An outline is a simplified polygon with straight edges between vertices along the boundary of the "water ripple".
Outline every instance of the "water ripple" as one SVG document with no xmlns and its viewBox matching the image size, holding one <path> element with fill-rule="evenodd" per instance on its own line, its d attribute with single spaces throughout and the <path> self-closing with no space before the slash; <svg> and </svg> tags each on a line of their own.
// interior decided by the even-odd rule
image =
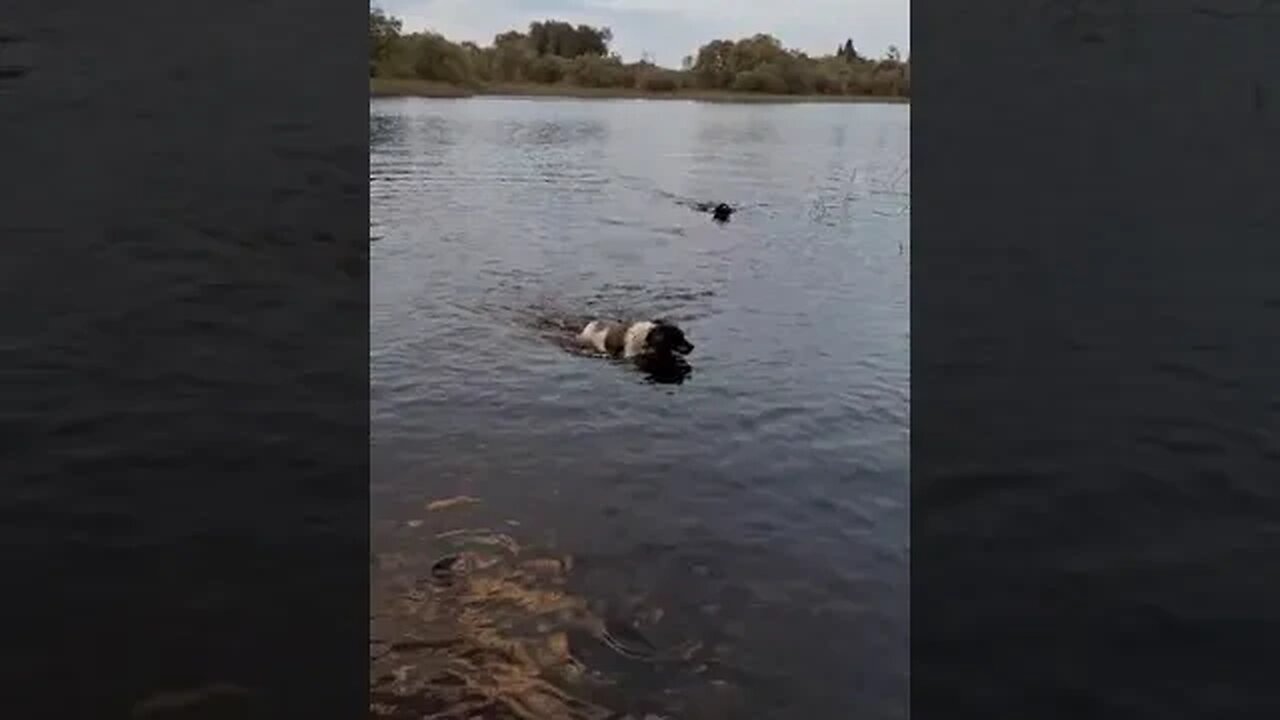
<svg viewBox="0 0 1280 720">
<path fill-rule="evenodd" d="M 388 717 L 637 718 L 646 717 L 906 717 L 908 320 L 909 108 L 898 106 L 759 106 L 486 99 L 371 103 L 371 196 L 371 382 L 374 539 L 373 710 Z M 654 383 L 634 366 L 573 351 L 572 336 L 592 317 L 667 317 L 681 324 L 697 348 L 681 385 Z M 739 210 L 721 225 L 692 206 L 724 200 Z M 826 682 L 832 666 L 859 678 L 857 688 Z"/>
</svg>

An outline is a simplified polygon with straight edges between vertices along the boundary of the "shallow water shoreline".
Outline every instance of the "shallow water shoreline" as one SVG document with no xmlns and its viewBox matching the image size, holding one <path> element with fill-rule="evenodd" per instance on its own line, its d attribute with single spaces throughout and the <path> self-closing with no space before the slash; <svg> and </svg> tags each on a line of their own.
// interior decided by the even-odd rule
<svg viewBox="0 0 1280 720">
<path fill-rule="evenodd" d="M 658 92 L 629 88 L 596 88 L 559 84 L 506 83 L 470 88 L 432 81 L 408 79 L 370 78 L 370 97 L 468 98 L 478 96 L 537 97 L 553 97 L 583 99 L 632 99 L 675 100 L 735 103 L 839 103 L 910 104 L 910 97 L 883 96 L 789 95 L 731 91 L 686 89 L 669 92 Z"/>
</svg>

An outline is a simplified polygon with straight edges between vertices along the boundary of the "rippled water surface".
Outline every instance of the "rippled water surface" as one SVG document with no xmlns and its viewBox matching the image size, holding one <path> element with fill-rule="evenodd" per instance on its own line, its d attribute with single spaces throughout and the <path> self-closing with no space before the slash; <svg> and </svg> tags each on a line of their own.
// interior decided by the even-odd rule
<svg viewBox="0 0 1280 720">
<path fill-rule="evenodd" d="M 456 717 L 883 718 L 907 716 L 909 107 L 885 105 L 729 105 L 674 102 L 483 99 L 453 101 L 392 99 L 371 102 L 372 358 L 373 704 L 383 715 Z M 626 364 L 566 351 L 564 340 L 584 319 L 600 315 L 625 318 L 665 316 L 680 322 L 695 345 L 687 377 L 652 377 Z M 720 226 L 692 205 L 724 200 L 741 209 Z"/>
</svg>

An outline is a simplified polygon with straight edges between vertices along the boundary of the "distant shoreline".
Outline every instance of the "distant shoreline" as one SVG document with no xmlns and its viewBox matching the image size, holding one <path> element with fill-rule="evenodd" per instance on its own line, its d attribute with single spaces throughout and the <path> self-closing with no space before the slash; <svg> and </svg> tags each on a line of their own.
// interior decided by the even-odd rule
<svg viewBox="0 0 1280 720">
<path fill-rule="evenodd" d="M 564 84 L 496 83 L 480 87 L 470 88 L 433 81 L 410 79 L 370 78 L 370 96 L 380 98 L 395 97 L 452 98 L 457 99 L 479 96 L 547 97 L 590 99 L 629 99 L 686 100 L 733 103 L 847 103 L 910 104 L 910 98 L 898 96 L 795 94 L 775 94 L 726 90 L 683 89 L 665 92 L 619 87 L 594 88 Z"/>
</svg>

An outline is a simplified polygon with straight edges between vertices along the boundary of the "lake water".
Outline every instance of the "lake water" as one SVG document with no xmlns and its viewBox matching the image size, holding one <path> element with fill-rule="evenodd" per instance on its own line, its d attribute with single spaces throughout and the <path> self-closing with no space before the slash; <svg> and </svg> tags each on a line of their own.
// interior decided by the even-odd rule
<svg viewBox="0 0 1280 720">
<path fill-rule="evenodd" d="M 908 716 L 909 106 L 868 104 L 731 105 L 686 102 L 476 98 L 464 100 L 378 99 L 370 105 L 372 488 L 372 678 L 374 710 L 392 717 L 523 718 L 895 718 Z M 687 376 L 653 377 L 627 364 L 568 352 L 563 342 L 579 323 L 592 316 L 675 319 L 695 345 Z M 721 199 L 741 209 L 721 225 L 691 205 Z"/>
</svg>

